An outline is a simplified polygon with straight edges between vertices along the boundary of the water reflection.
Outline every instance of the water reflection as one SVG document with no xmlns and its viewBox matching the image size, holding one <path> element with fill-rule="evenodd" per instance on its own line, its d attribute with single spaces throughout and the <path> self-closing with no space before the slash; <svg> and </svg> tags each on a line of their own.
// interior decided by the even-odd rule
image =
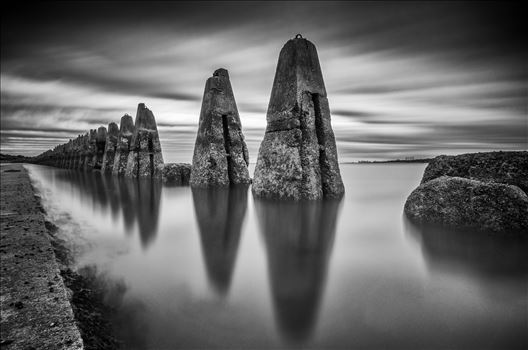
<svg viewBox="0 0 528 350">
<path fill-rule="evenodd" d="M 209 280 L 219 295 L 226 295 L 229 289 L 236 260 L 242 225 L 247 207 L 247 186 L 235 186 L 230 188 L 192 188 L 192 194 L 196 216 L 200 232 L 201 243 L 204 260 Z"/>
<path fill-rule="evenodd" d="M 101 176 L 103 188 L 107 196 L 110 207 L 111 214 L 114 221 L 118 220 L 120 208 L 120 204 L 121 200 L 120 197 L 119 187 L 114 184 L 114 177 Z"/>
<path fill-rule="evenodd" d="M 313 331 L 316 322 L 321 296 L 326 279 L 329 258 L 332 250 L 340 201 L 311 201 L 296 203 L 255 199 L 255 206 L 261 232 L 264 238 L 267 252 L 270 285 L 275 309 L 276 320 L 280 330 L 287 339 L 295 341 L 307 340 Z"/>
<path fill-rule="evenodd" d="M 432 270 L 444 271 L 476 280 L 485 285 L 488 292 L 494 291 L 493 284 L 498 284 L 503 292 L 506 288 L 515 293 L 519 292 L 518 284 L 526 284 L 526 278 L 528 274 L 528 241 L 525 237 L 503 236 L 458 230 L 449 230 L 436 227 L 415 225 L 404 217 L 404 227 L 408 235 L 420 243 L 425 261 Z"/>
<path fill-rule="evenodd" d="M 129 289 L 122 278 L 116 278 L 109 275 L 106 271 L 101 271 L 96 265 L 88 265 L 79 269 L 77 273 L 83 277 L 84 281 L 97 295 L 108 309 L 98 310 L 109 312 L 104 316 L 110 318 L 112 326 L 113 336 L 120 340 L 124 340 L 123 348 L 132 349 L 148 349 L 148 339 L 149 326 L 144 318 L 146 307 L 141 301 L 133 298 L 125 298 Z M 109 335 L 103 334 L 99 336 L 105 337 Z M 97 307 L 102 307 L 98 304 Z"/>
<path fill-rule="evenodd" d="M 141 243 L 145 247 L 152 243 L 156 236 L 158 227 L 158 223 L 160 204 L 162 185 L 159 181 L 154 181 L 150 179 L 125 179 L 129 194 L 132 198 L 132 202 L 136 204 L 135 208 Z"/>
<path fill-rule="evenodd" d="M 157 234 L 162 188 L 161 182 L 148 179 L 131 179 L 114 177 L 109 174 L 102 174 L 98 172 L 92 172 L 88 173 L 80 171 L 69 170 L 58 173 L 57 180 L 66 182 L 77 187 L 81 202 L 92 201 L 94 211 L 107 212 L 109 207 L 114 222 L 118 220 L 119 211 L 122 212 L 126 234 L 131 234 L 135 223 L 137 223 L 140 239 L 143 248 L 147 248 L 154 240 Z"/>
</svg>

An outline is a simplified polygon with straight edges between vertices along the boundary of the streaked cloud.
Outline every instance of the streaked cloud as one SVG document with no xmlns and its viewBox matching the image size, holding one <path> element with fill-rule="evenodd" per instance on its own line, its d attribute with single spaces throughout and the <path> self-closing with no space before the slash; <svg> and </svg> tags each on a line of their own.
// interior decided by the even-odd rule
<svg viewBox="0 0 528 350">
<path fill-rule="evenodd" d="M 341 160 L 381 159 L 503 149 L 527 149 L 527 58 L 522 12 L 515 4 L 485 3 L 297 2 L 279 2 L 87 3 L 79 2 L 36 5 L 29 11 L 23 7 L 3 8 L 1 54 L 1 149 L 5 153 L 36 154 L 92 128 L 118 121 L 125 112 L 134 116 L 138 103 L 143 102 L 153 111 L 158 122 L 165 161 L 191 161 L 205 80 L 220 66 L 229 70 L 251 158 L 255 162 L 266 124 L 265 117 L 279 52 L 285 42 L 299 32 L 316 44 L 325 80 Z"/>
</svg>

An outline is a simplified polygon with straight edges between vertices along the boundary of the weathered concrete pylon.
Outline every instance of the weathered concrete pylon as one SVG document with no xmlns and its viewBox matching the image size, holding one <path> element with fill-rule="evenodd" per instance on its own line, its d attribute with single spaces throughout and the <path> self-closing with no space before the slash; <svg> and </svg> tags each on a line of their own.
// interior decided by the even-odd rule
<svg viewBox="0 0 528 350">
<path fill-rule="evenodd" d="M 126 171 L 128 158 L 131 145 L 132 136 L 133 136 L 135 128 L 133 119 L 130 115 L 126 114 L 121 118 L 120 124 L 120 128 L 118 136 L 116 152 L 114 159 L 114 164 L 112 170 L 112 175 L 124 175 Z"/>
<path fill-rule="evenodd" d="M 89 133 L 85 133 L 81 138 L 81 144 L 79 149 L 78 160 L 76 169 L 80 169 L 80 170 L 84 169 L 85 159 L 86 159 L 86 155 L 88 148 Z"/>
<path fill-rule="evenodd" d="M 162 154 L 156 122 L 153 113 L 146 107 L 144 103 L 139 103 L 135 123 L 135 130 L 131 142 L 125 175 L 131 177 L 152 177 L 161 178 L 163 165 L 164 164 Z"/>
<path fill-rule="evenodd" d="M 111 173 L 113 168 L 115 155 L 117 148 L 117 142 L 119 131 L 119 129 L 116 123 L 113 122 L 108 124 L 108 130 L 106 138 L 105 148 L 103 157 L 101 170 L 104 174 L 106 172 Z"/>
<path fill-rule="evenodd" d="M 267 126 L 265 135 L 260 147 L 253 182 L 253 193 L 257 196 L 269 198 L 306 199 L 320 199 L 324 197 L 339 197 L 343 195 L 344 189 L 339 169 L 335 139 L 331 126 L 330 112 L 324 83 L 316 49 L 311 42 L 297 35 L 295 39 L 289 40 L 281 50 L 267 113 Z"/>
<path fill-rule="evenodd" d="M 194 151 L 190 182 L 192 187 L 219 186 L 228 186 L 232 184 L 249 184 L 251 180 L 248 173 L 249 156 L 242 132 L 240 120 L 228 73 L 226 69 L 217 69 L 206 83 L 200 115 L 199 126 Z"/>
<path fill-rule="evenodd" d="M 88 133 L 85 134 L 80 136 L 78 152 L 77 153 L 77 159 L 78 157 L 75 167 L 75 169 L 83 169 L 84 167 L 85 153 L 87 148 L 88 138 Z"/>
<path fill-rule="evenodd" d="M 72 139 L 71 139 L 66 143 L 64 145 L 64 150 L 62 156 L 62 162 L 61 167 L 63 168 L 67 168 L 69 167 L 69 163 L 70 157 L 72 150 Z"/>
<path fill-rule="evenodd" d="M 87 145 L 85 155 L 86 153 L 84 164 L 84 170 L 89 170 L 93 169 L 94 163 L 93 165 L 94 156 L 96 152 L 96 140 L 97 130 L 93 129 L 91 129 L 88 136 Z"/>
<path fill-rule="evenodd" d="M 81 146 L 81 135 L 78 135 L 73 141 L 73 147 L 72 152 L 70 158 L 71 156 L 69 167 L 71 169 L 76 169 L 78 165 L 79 151 L 79 150 Z"/>
<path fill-rule="evenodd" d="M 71 157 L 70 165 L 70 169 L 76 169 L 77 167 L 78 159 L 78 155 L 81 143 L 81 135 L 78 135 L 77 138 L 74 139 L 73 144 L 73 151 Z"/>
<path fill-rule="evenodd" d="M 107 135 L 107 131 L 106 127 L 102 126 L 97 129 L 97 130 L 95 142 L 95 152 L 94 157 L 92 162 L 93 166 L 93 169 L 97 169 L 97 170 L 101 169 L 102 165 Z"/>
<path fill-rule="evenodd" d="M 72 144 L 71 151 L 69 157 L 68 169 L 72 169 L 74 168 L 77 157 L 76 158 L 78 147 L 78 145 L 79 141 L 77 136 L 76 138 L 72 140 Z"/>
</svg>

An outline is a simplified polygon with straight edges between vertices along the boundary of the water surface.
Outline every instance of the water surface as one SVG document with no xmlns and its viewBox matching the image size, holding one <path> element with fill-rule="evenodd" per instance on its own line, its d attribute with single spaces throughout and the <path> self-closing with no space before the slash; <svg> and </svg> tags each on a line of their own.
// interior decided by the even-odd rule
<svg viewBox="0 0 528 350">
<path fill-rule="evenodd" d="M 42 195 L 45 209 L 75 252 L 77 266 L 85 273 L 95 274 L 106 287 L 108 302 L 117 307 L 113 323 L 126 348 L 134 349 L 213 348 L 452 348 L 470 349 L 527 347 L 527 245 L 525 241 L 500 239 L 418 228 L 407 222 L 401 213 L 406 197 L 419 183 L 425 164 L 343 164 L 341 168 L 347 195 L 340 201 L 292 203 L 256 200 L 245 187 L 228 190 L 192 190 L 187 187 L 167 187 L 153 182 L 121 179 L 94 173 L 27 165 L 33 182 Z"/>
</svg>

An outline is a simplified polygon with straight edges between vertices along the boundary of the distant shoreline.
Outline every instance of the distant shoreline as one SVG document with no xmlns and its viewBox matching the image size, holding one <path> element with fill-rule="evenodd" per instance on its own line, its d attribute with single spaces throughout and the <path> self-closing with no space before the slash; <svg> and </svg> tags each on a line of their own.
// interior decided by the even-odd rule
<svg viewBox="0 0 528 350">
<path fill-rule="evenodd" d="M 429 163 L 434 158 L 423 158 L 419 159 L 402 159 L 390 160 L 370 161 L 365 161 L 345 162 L 340 162 L 340 164 L 375 164 L 396 163 Z"/>
<path fill-rule="evenodd" d="M 434 158 L 421 158 L 419 159 L 405 159 L 385 160 L 381 160 L 351 161 L 339 162 L 339 164 L 373 164 L 396 163 L 428 163 Z M 18 155 L 0 154 L 0 163 L 33 163 L 33 157 L 29 157 Z"/>
</svg>

